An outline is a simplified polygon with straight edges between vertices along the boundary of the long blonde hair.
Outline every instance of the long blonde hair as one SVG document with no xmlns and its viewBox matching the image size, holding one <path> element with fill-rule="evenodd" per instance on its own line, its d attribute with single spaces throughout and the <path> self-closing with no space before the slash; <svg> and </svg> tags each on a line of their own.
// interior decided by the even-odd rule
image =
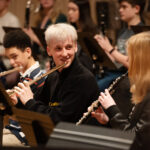
<svg viewBox="0 0 150 150">
<path fill-rule="evenodd" d="M 127 46 L 129 58 L 129 77 L 131 84 L 131 88 L 130 88 L 132 95 L 132 102 L 135 104 L 140 103 L 143 99 L 146 94 L 150 88 L 150 32 L 145 32 L 132 36 L 127 42 Z"/>
</svg>

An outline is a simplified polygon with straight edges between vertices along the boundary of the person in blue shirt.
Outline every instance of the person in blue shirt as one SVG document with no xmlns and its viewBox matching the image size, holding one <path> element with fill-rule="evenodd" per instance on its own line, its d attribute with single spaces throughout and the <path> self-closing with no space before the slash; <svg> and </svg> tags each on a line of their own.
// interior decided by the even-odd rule
<svg viewBox="0 0 150 150">
<path fill-rule="evenodd" d="M 115 64 L 116 62 L 116 64 L 118 68 L 117 70 L 104 70 L 104 76 L 103 78 L 98 80 L 99 87 L 101 91 L 105 91 L 103 90 L 108 87 L 113 80 L 124 73 L 125 73 L 128 67 L 128 57 L 126 56 L 127 54 L 125 48 L 125 43 L 129 37 L 130 37 L 135 34 L 134 33 L 131 27 L 132 26 L 137 26 L 144 25 L 142 18 L 142 13 L 144 9 L 145 3 L 145 1 L 137 0 L 119 0 L 120 8 L 119 7 L 120 18 L 126 25 L 121 31 L 117 39 L 117 45 L 114 47 L 110 42 L 106 36 L 98 35 L 98 34 L 94 37 L 97 41 L 100 46 L 106 53 Z"/>
</svg>

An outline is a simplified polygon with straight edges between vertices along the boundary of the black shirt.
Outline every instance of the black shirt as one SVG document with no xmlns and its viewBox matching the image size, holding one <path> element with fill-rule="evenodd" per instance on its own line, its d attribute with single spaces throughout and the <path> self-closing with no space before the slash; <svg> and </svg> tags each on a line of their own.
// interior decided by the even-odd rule
<svg viewBox="0 0 150 150">
<path fill-rule="evenodd" d="M 32 99 L 27 102 L 25 106 L 30 110 L 32 110 L 38 112 L 49 114 L 49 115 L 54 122 L 55 123 L 60 122 L 58 121 L 76 122 L 82 117 L 83 113 L 87 111 L 88 106 L 90 106 L 92 102 L 98 98 L 99 94 L 99 89 L 96 81 L 95 78 L 91 72 L 82 65 L 76 57 L 75 58 L 70 67 L 63 70 L 61 73 L 57 72 L 50 74 L 46 80 L 42 90 L 38 97 L 35 96 L 36 101 Z"/>
</svg>

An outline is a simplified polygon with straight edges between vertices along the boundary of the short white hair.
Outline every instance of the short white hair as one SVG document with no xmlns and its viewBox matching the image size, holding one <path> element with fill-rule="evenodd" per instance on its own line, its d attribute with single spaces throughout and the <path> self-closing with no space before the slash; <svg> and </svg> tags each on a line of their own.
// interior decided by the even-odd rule
<svg viewBox="0 0 150 150">
<path fill-rule="evenodd" d="M 45 39 L 48 46 L 52 40 L 59 41 L 64 41 L 69 38 L 70 38 L 74 41 L 72 42 L 76 42 L 77 40 L 77 32 L 75 28 L 71 25 L 66 23 L 59 23 L 51 25 L 46 29 L 45 34 Z"/>
</svg>

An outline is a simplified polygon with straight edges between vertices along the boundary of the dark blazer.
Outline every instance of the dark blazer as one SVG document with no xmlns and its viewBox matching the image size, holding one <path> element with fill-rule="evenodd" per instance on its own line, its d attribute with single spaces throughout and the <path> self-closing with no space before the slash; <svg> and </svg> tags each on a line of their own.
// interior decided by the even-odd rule
<svg viewBox="0 0 150 150">
<path fill-rule="evenodd" d="M 99 91 L 97 83 L 92 73 L 81 64 L 77 58 L 75 58 L 73 62 L 69 68 L 64 69 L 61 73 L 57 72 L 50 74 L 46 80 L 42 90 L 38 97 L 35 96 L 36 101 L 32 99 L 28 101 L 25 105 L 27 109 L 32 110 L 38 112 L 49 114 L 49 115 L 55 123 L 60 122 L 58 121 L 76 122 L 82 117 L 83 113 L 87 111 L 87 107 L 90 106 L 93 101 L 97 99 L 99 95 Z"/>
</svg>

